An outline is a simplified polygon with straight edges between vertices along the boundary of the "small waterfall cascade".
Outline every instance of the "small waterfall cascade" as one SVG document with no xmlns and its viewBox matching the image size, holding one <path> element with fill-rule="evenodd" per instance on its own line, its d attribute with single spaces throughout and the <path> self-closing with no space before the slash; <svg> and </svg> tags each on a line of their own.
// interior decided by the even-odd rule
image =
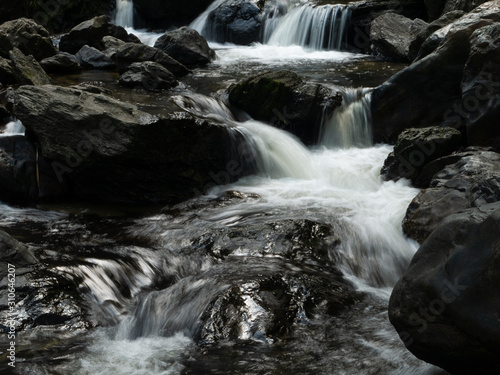
<svg viewBox="0 0 500 375">
<path fill-rule="evenodd" d="M 132 0 L 116 0 L 116 13 L 114 21 L 116 25 L 124 27 L 133 27 L 134 6 Z"/>
<path fill-rule="evenodd" d="M 24 135 L 26 130 L 21 121 L 17 120 L 15 120 L 10 122 L 6 125 L 2 135 L 6 136 L 17 135 Z"/>
<path fill-rule="evenodd" d="M 296 45 L 315 50 L 340 50 L 343 41 L 345 40 L 347 27 L 350 21 L 351 11 L 349 7 L 341 5 L 325 5 L 321 6 L 305 5 L 293 9 L 282 18 L 264 43 L 283 46 Z"/>
<path fill-rule="evenodd" d="M 204 31 L 207 24 L 208 17 L 212 11 L 216 9 L 226 1 L 227 0 L 215 0 L 212 4 L 189 25 L 189 27 L 197 31 L 206 38 L 208 37 Z"/>
<path fill-rule="evenodd" d="M 321 144 L 326 147 L 331 148 L 368 147 L 372 145 L 371 118 L 370 102 L 371 98 L 371 89 L 365 89 L 345 88 L 342 93 L 343 99 L 341 106 L 334 111 L 330 118 L 325 120 L 321 130 Z"/>
</svg>

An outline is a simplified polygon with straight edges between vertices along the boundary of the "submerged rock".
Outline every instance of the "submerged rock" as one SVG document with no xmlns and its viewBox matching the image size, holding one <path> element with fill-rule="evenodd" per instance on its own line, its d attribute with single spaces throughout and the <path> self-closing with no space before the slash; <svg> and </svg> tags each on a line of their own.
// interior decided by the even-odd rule
<svg viewBox="0 0 500 375">
<path fill-rule="evenodd" d="M 118 70 L 121 73 L 125 72 L 132 63 L 138 62 L 151 61 L 159 64 L 171 72 L 177 77 L 185 75 L 190 72 L 185 66 L 162 51 L 160 49 L 136 43 L 127 43 L 118 48 L 115 57 L 117 62 Z"/>
<path fill-rule="evenodd" d="M 408 270 L 393 290 L 389 306 L 389 317 L 408 349 L 415 355 L 421 359 L 441 367 L 453 374 L 477 374 L 488 375 L 500 372 L 500 361 L 497 354 L 500 346 L 500 323 L 498 319 L 500 308 L 500 253 L 498 243 L 500 243 L 500 205 L 499 202 L 465 210 L 450 216 L 437 227 L 422 245 L 414 257 Z"/>
<path fill-rule="evenodd" d="M 445 218 L 461 210 L 473 207 L 480 207 L 488 203 L 500 201 L 500 154 L 489 151 L 479 151 L 472 150 L 435 160 L 426 167 L 436 172 L 430 182 L 430 187 L 420 192 L 413 200 L 407 210 L 403 223 L 403 229 L 407 235 L 421 243 L 432 233 Z"/>
<path fill-rule="evenodd" d="M 26 18 L 21 18 L 15 20 L 6 22 L 0 26 L 0 34 L 6 35 L 12 48 L 16 47 L 26 55 L 32 55 L 37 61 L 55 55 L 57 51 L 51 40 L 49 32 L 42 26 L 30 19 Z M 3 38 L 0 37 L 1 42 Z"/>
<path fill-rule="evenodd" d="M 128 70 L 121 75 L 119 82 L 122 85 L 135 88 L 144 89 L 149 91 L 164 90 L 169 89 L 178 85 L 178 83 L 173 74 L 158 63 L 148 61 L 146 62 L 133 63 L 126 69 Z"/>
<path fill-rule="evenodd" d="M 308 84 L 300 77 L 291 71 L 278 71 L 274 72 L 265 72 L 252 76 L 229 88 L 229 103 L 245 111 L 255 119 L 267 122 L 274 126 L 290 132 L 298 137 L 306 144 L 316 144 L 319 134 L 319 122 L 325 110 L 331 110 L 340 105 L 343 98 L 339 95 L 333 95 L 331 91 L 325 87 L 318 84 Z"/>
<path fill-rule="evenodd" d="M 421 176 L 422 172 L 429 163 L 434 160 L 450 154 L 458 150 L 461 143 L 461 133 L 455 129 L 449 128 L 429 127 L 431 128 L 413 128 L 403 131 L 399 136 L 393 151 L 386 160 L 382 169 L 381 174 L 386 180 L 397 180 L 401 178 L 409 178 L 415 186 L 423 188 L 428 187 L 429 182 L 425 176 Z"/>
<path fill-rule="evenodd" d="M 202 66 L 210 63 L 216 56 L 215 52 L 209 47 L 205 38 L 200 35 L 197 31 L 187 27 L 183 27 L 177 30 L 167 32 L 156 41 L 154 47 L 161 50 L 184 65 L 190 67 Z"/>
<path fill-rule="evenodd" d="M 28 139 L 39 144 L 41 155 L 50 161 L 56 176 L 70 186 L 69 197 L 114 202 L 163 202 L 178 201 L 200 194 L 206 185 L 213 182 L 214 175 L 229 168 L 227 163 L 243 163 L 238 150 L 246 144 L 241 137 L 226 126 L 194 118 L 184 113 L 172 113 L 159 117 L 138 110 L 136 106 L 119 101 L 102 94 L 94 94 L 78 89 L 52 86 L 34 87 L 24 86 L 15 91 L 14 115 L 24 123 Z M 229 175 L 226 184 L 250 172 L 243 165 L 239 176 Z"/>
<path fill-rule="evenodd" d="M 426 22 L 418 18 L 413 20 L 395 13 L 387 13 L 378 17 L 372 22 L 370 30 L 370 38 L 377 52 L 396 61 L 411 61 L 410 52 L 410 46 L 417 34 L 427 26 Z"/>
<path fill-rule="evenodd" d="M 81 71 L 81 67 L 76 57 L 75 56 L 65 52 L 59 52 L 59 53 L 51 57 L 42 60 L 40 63 L 42 67 L 47 73 L 52 74 L 65 74 L 76 73 Z"/>
<path fill-rule="evenodd" d="M 43 69 L 33 56 L 25 56 L 18 48 L 14 48 L 10 53 L 14 74 L 16 78 L 17 83 L 23 84 L 36 85 L 44 85 L 50 83 L 50 78 Z"/>
</svg>

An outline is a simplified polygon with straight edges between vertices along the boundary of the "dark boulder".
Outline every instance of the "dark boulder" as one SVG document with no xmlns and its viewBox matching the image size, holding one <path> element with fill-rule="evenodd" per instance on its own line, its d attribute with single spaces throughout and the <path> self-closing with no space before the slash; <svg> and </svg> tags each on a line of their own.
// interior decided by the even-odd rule
<svg viewBox="0 0 500 375">
<path fill-rule="evenodd" d="M 41 155 L 49 161 L 57 177 L 69 184 L 69 197 L 114 202 L 161 202 L 178 201 L 197 195 L 208 184 L 213 182 L 213 176 L 227 168 L 229 162 L 240 161 L 239 148 L 246 143 L 241 136 L 225 126 L 202 120 L 198 120 L 184 113 L 174 112 L 160 117 L 138 110 L 136 106 L 122 102 L 101 94 L 93 94 L 79 89 L 50 86 L 37 87 L 23 86 L 15 92 L 14 115 L 24 123 L 28 139 L 39 144 Z M 242 174 L 253 172 L 242 167 Z M 227 183 L 233 181 L 235 177 L 229 176 Z"/>
<path fill-rule="evenodd" d="M 469 12 L 478 6 L 488 1 L 489 0 L 446 0 L 446 2 L 443 11 L 445 13 L 450 11 L 454 11 L 459 10 L 466 12 Z"/>
<path fill-rule="evenodd" d="M 465 67 L 469 58 L 471 43 L 470 37 L 476 29 L 492 24 L 496 20 L 500 21 L 500 1 L 491 1 L 480 6 L 453 23 L 437 31 L 428 38 L 422 47 L 421 52 L 424 56 L 417 57 L 417 61 L 391 78 L 373 91 L 371 104 L 372 110 L 372 120 L 375 141 L 395 142 L 399 134 L 405 129 L 412 127 L 449 126 L 459 129 L 465 134 L 467 118 L 474 113 L 466 109 L 469 104 L 467 96 L 463 91 L 462 82 Z"/>
<path fill-rule="evenodd" d="M 183 26 L 182 28 L 168 32 L 158 39 L 154 46 L 156 48 L 161 50 L 187 67 L 203 66 L 209 64 L 216 56 L 215 52 L 209 47 L 205 38 L 200 35 L 197 31 Z"/>
<path fill-rule="evenodd" d="M 500 344 L 500 322 L 497 315 L 500 310 L 500 218 L 500 205 L 499 202 L 465 210 L 450 216 L 437 227 L 422 245 L 414 257 L 409 268 L 393 290 L 389 305 L 389 317 L 408 349 L 415 355 L 421 359 L 441 367 L 453 374 L 461 375 L 472 374 L 488 375 L 500 373 L 500 361 L 498 355 Z"/>
<path fill-rule="evenodd" d="M 414 186 L 422 188 L 426 188 L 430 182 L 425 178 L 428 176 L 422 176 L 422 172 L 429 163 L 434 160 L 450 154 L 458 150 L 461 144 L 461 133 L 455 129 L 451 128 L 430 127 L 428 128 L 411 128 L 404 131 L 400 134 L 393 151 L 386 160 L 382 169 L 381 174 L 386 180 L 397 180 L 401 178 L 406 178 L 411 180 Z"/>
<path fill-rule="evenodd" d="M 22 51 L 26 55 L 33 55 L 37 61 L 55 55 L 57 51 L 51 40 L 49 32 L 42 26 L 41 26 L 31 19 L 23 18 L 14 20 L 6 22 L 0 26 L 0 34 L 4 33 L 8 38 L 12 47 L 16 47 Z"/>
<path fill-rule="evenodd" d="M 317 84 L 307 84 L 301 77 L 290 71 L 263 72 L 252 76 L 229 88 L 229 100 L 230 104 L 245 111 L 255 119 L 267 122 L 275 126 L 290 132 L 298 137 L 306 144 L 315 144 L 319 136 L 319 122 L 322 114 L 327 106 L 331 110 L 339 106 L 342 100 L 342 95 L 333 95 L 331 91 L 325 87 Z"/>
<path fill-rule="evenodd" d="M 7 110 L 5 106 L 0 104 L 0 127 L 4 125 L 5 125 L 11 121 L 11 115 L 9 111 Z"/>
<path fill-rule="evenodd" d="M 69 33 L 62 36 L 60 41 L 59 48 L 62 51 L 68 52 L 75 55 L 82 47 L 86 45 L 101 50 L 105 49 L 103 42 L 103 37 L 108 36 L 112 36 L 127 42 L 141 43 L 135 35 L 127 33 L 123 28 L 110 23 L 108 17 L 103 15 L 104 16 L 99 16 L 83 22 L 72 29 Z"/>
<path fill-rule="evenodd" d="M 102 70 L 115 68 L 116 66 L 115 62 L 112 59 L 102 52 L 95 48 L 85 45 L 76 53 L 75 57 L 81 66 L 86 69 L 102 69 Z"/>
<path fill-rule="evenodd" d="M 447 0 L 424 0 L 425 5 L 427 10 L 428 18 L 431 22 L 437 19 L 442 15 L 446 1 Z"/>
<path fill-rule="evenodd" d="M 435 172 L 430 182 L 430 187 L 420 192 L 409 205 L 403 223 L 403 230 L 410 237 L 421 243 L 429 236 L 446 217 L 461 210 L 473 207 L 480 207 L 488 203 L 500 201 L 500 154 L 489 151 L 471 151 L 451 155 L 437 160 L 427 166 Z"/>
<path fill-rule="evenodd" d="M 47 199 L 64 196 L 67 187 L 58 180 L 49 162 L 42 157 L 38 152 L 37 147 L 24 136 L 20 135 L 0 136 L 0 190 L 1 194 L 0 199 L 15 202 L 20 202 L 33 201 L 37 199 Z"/>
<path fill-rule="evenodd" d="M 40 64 L 45 71 L 50 74 L 65 74 L 76 73 L 81 71 L 81 67 L 76 57 L 75 56 L 65 52 L 60 52 L 55 55 L 51 57 L 41 60 Z"/>
<path fill-rule="evenodd" d="M 16 83 L 16 77 L 14 68 L 11 61 L 0 56 L 0 84 L 5 85 L 11 85 L 15 83 Z"/>
<path fill-rule="evenodd" d="M 116 57 L 116 53 L 119 48 L 125 44 L 125 42 L 117 38 L 110 36 L 105 36 L 102 41 L 103 43 L 104 48 L 103 53 L 105 54 L 112 59 L 115 60 Z"/>
<path fill-rule="evenodd" d="M 462 11 L 452 11 L 442 15 L 442 16 L 430 23 L 424 28 L 418 32 L 411 42 L 409 48 L 409 57 L 410 61 L 415 60 L 419 54 L 420 49 L 427 38 L 435 32 L 440 29 L 450 24 L 456 20 L 462 17 L 465 13 Z"/>
<path fill-rule="evenodd" d="M 126 43 L 120 47 L 116 52 L 115 58 L 118 66 L 118 71 L 121 73 L 125 72 L 132 63 L 139 62 L 150 61 L 158 63 L 178 77 L 185 75 L 190 72 L 186 67 L 159 49 L 141 44 L 135 43 Z"/>
<path fill-rule="evenodd" d="M 135 88 L 144 89 L 150 91 L 164 90 L 169 89 L 178 85 L 178 83 L 173 74 L 158 63 L 148 61 L 146 62 L 133 63 L 126 69 L 128 70 L 121 75 L 119 82 L 121 85 Z"/>
<path fill-rule="evenodd" d="M 9 51 L 13 49 L 13 47 L 8 35 L 3 31 L 0 31 L 0 57 L 7 58 L 9 57 Z"/>
<path fill-rule="evenodd" d="M 204 28 L 202 33 L 208 40 L 221 43 L 228 42 L 243 45 L 248 45 L 254 42 L 260 41 L 262 24 L 261 17 L 262 9 L 252 2 L 247 0 L 227 0 L 221 4 L 209 14 Z"/>
<path fill-rule="evenodd" d="M 25 56 L 19 49 L 15 48 L 10 51 L 10 56 L 14 70 L 14 75 L 15 73 L 17 83 L 23 84 L 36 85 L 44 85 L 50 83 L 50 78 L 43 69 L 33 56 Z"/>
<path fill-rule="evenodd" d="M 376 52 L 393 60 L 407 62 L 411 61 L 410 54 L 410 45 L 415 39 L 419 32 L 423 30 L 428 24 L 424 21 L 417 18 L 413 20 L 395 13 L 386 13 L 373 20 L 370 30 L 370 38 Z"/>
<path fill-rule="evenodd" d="M 143 19 L 148 27 L 159 28 L 168 28 L 174 26 L 181 26 L 187 24 L 193 20 L 205 10 L 214 0 L 189 0 L 181 2 L 175 1 L 153 0 L 133 0 L 135 10 Z"/>
<path fill-rule="evenodd" d="M 26 272 L 26 270 L 32 269 L 40 264 L 40 263 L 33 253 L 34 252 L 25 245 L 14 239 L 4 231 L 0 229 L 0 289 L 6 290 L 7 281 L 6 278 L 8 274 L 9 264 L 14 265 L 16 269 L 16 276 L 21 276 L 19 273 L 20 270 Z"/>
</svg>

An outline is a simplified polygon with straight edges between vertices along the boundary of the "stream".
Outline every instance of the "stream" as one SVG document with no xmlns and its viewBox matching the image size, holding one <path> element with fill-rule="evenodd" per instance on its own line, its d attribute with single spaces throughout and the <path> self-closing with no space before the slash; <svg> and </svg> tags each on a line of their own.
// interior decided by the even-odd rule
<svg viewBox="0 0 500 375">
<path fill-rule="evenodd" d="M 306 3 L 277 2 L 273 13 L 270 9 L 263 42 L 244 47 L 223 43 L 205 24 L 208 11 L 190 25 L 206 35 L 218 56 L 210 66 L 196 70 L 169 93 L 129 93 L 118 86 L 112 73 L 90 72 L 54 79 L 57 84 L 66 85 L 97 80 L 123 100 L 132 100 L 145 107 L 171 102 L 196 116 L 214 119 L 247 138 L 258 173 L 224 186 L 224 171 L 214 173 L 214 182 L 200 197 L 169 207 L 115 207 L 98 205 L 46 204 L 28 208 L 0 203 L 0 227 L 19 240 L 30 245 L 53 276 L 39 280 L 52 293 L 57 284 L 75 291 L 73 298 L 82 300 L 88 315 L 85 321 L 69 321 L 54 328 L 49 324 L 19 334 L 17 374 L 129 375 L 206 374 L 232 374 L 437 375 L 446 373 L 414 357 L 402 344 L 386 316 L 390 292 L 404 271 L 419 245 L 403 236 L 401 224 L 406 208 L 418 191 L 406 180 L 384 182 L 379 172 L 392 146 L 371 143 L 370 122 L 370 90 L 401 69 L 402 65 L 380 61 L 370 56 L 338 51 L 350 13 L 347 5 L 314 7 Z M 292 70 L 310 82 L 321 83 L 343 94 L 343 105 L 321 123 L 321 136 L 316 146 L 307 147 L 291 134 L 250 118 L 234 117 L 223 93 L 231 84 L 262 70 Z M 152 46 L 159 35 L 133 29 L 130 2 L 118 0 L 117 22 Z M 16 122 L 8 127 L 12 135 L 24 131 Z M 73 305 L 62 299 L 61 309 L 73 309 Z"/>
</svg>

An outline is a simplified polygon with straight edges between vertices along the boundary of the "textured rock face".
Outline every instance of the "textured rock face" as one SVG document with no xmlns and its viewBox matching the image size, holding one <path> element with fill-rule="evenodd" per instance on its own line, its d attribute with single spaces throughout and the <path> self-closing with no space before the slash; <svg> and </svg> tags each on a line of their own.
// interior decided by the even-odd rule
<svg viewBox="0 0 500 375">
<path fill-rule="evenodd" d="M 412 20 L 401 15 L 393 13 L 387 13 L 378 17 L 372 22 L 370 32 L 370 39 L 374 46 L 376 51 L 385 56 L 398 61 L 411 61 L 410 52 L 410 45 L 416 38 L 419 32 L 428 26 L 426 22 L 420 19 L 416 19 Z"/>
<path fill-rule="evenodd" d="M 68 53 L 63 52 L 59 52 L 59 53 L 51 57 L 42 60 L 40 63 L 42 67 L 47 73 L 58 74 L 66 74 L 75 73 L 81 71 L 81 67 L 76 57 Z"/>
<path fill-rule="evenodd" d="M 189 71 L 185 66 L 162 51 L 160 49 L 136 43 L 127 43 L 118 48 L 115 57 L 117 62 L 118 70 L 121 73 L 125 72 L 130 64 L 137 62 L 151 61 L 158 63 L 178 77 L 189 73 Z"/>
<path fill-rule="evenodd" d="M 389 317 L 408 349 L 419 358 L 439 366 L 454 374 L 492 374 L 500 372 L 500 361 L 497 354 L 500 343 L 500 324 L 498 318 L 500 307 L 500 246 L 500 205 L 499 202 L 466 210 L 448 217 L 429 237 L 420 248 L 413 259 L 408 270 L 393 290 L 389 306 Z"/>
<path fill-rule="evenodd" d="M 11 47 L 16 47 L 22 51 L 26 55 L 33 55 L 37 61 L 54 55 L 58 52 L 51 41 L 49 32 L 42 26 L 41 26 L 31 19 L 23 18 L 6 22 L 0 26 L 0 33 L 6 35 Z M 0 41 L 2 41 L 1 36 Z"/>
<path fill-rule="evenodd" d="M 488 151 L 469 151 L 462 153 L 454 154 L 445 158 L 436 160 L 433 164 L 438 166 L 437 170 L 430 182 L 430 187 L 420 192 L 409 205 L 403 224 L 403 229 L 408 236 L 422 243 L 446 217 L 460 210 L 475 207 L 480 207 L 488 203 L 500 201 L 500 154 Z M 429 168 L 434 167 L 431 162 Z"/>
<path fill-rule="evenodd" d="M 177 86 L 178 83 L 174 75 L 158 63 L 150 62 L 143 62 L 139 63 L 134 63 L 129 66 L 126 72 L 121 75 L 119 83 L 125 86 L 136 88 L 150 90 L 148 91 L 165 90 Z"/>
<path fill-rule="evenodd" d="M 245 111 L 255 119 L 268 122 L 275 126 L 291 132 L 307 144 L 314 144 L 318 138 L 319 127 L 315 127 L 326 106 L 332 110 L 342 102 L 342 96 L 333 96 L 331 91 L 320 85 L 307 85 L 304 80 L 294 73 L 287 71 L 278 71 L 276 72 L 265 72 L 251 77 L 229 88 L 229 100 L 231 104 Z"/>
<path fill-rule="evenodd" d="M 179 28 L 181 29 L 168 32 L 158 39 L 154 46 L 156 48 L 161 50 L 184 65 L 190 67 L 201 66 L 209 64 L 216 56 L 215 52 L 208 45 L 207 41 L 196 31 L 186 27 Z"/>
<path fill-rule="evenodd" d="M 214 175 L 226 170 L 229 162 L 240 163 L 241 173 L 237 176 L 229 176 L 227 183 L 252 171 L 246 171 L 238 151 L 245 143 L 238 134 L 233 134 L 229 128 L 203 120 L 198 120 L 184 113 L 172 113 L 160 118 L 138 110 L 135 106 L 121 102 L 101 94 L 94 94 L 76 89 L 51 86 L 34 87 L 24 86 L 15 91 L 14 115 L 25 125 L 28 139 L 39 144 L 41 155 L 49 161 L 57 178 L 70 186 L 69 196 L 75 198 L 134 203 L 145 202 L 168 202 L 182 200 L 199 194 L 207 184 L 213 183 Z"/>
<path fill-rule="evenodd" d="M 403 131 L 399 136 L 393 151 L 386 160 L 382 169 L 381 174 L 386 180 L 397 180 L 400 178 L 409 178 L 415 186 L 423 188 L 428 187 L 428 183 L 427 176 L 422 174 L 430 162 L 437 159 L 450 154 L 458 150 L 461 142 L 461 133 L 455 129 L 449 128 L 429 127 L 431 128 L 414 128 Z"/>
<path fill-rule="evenodd" d="M 469 60 L 476 54 L 486 53 L 492 55 L 496 53 L 495 43 L 490 44 L 487 51 L 482 47 L 477 47 L 478 42 L 486 37 L 491 39 L 496 32 L 492 25 L 500 21 L 500 1 L 491 1 L 478 7 L 451 24 L 433 33 L 423 44 L 416 62 L 394 76 L 388 81 L 373 91 L 372 98 L 372 114 L 375 141 L 395 142 L 402 130 L 410 127 L 451 126 L 465 133 L 472 128 L 471 124 L 478 124 L 477 129 L 481 129 L 481 119 L 485 122 L 498 115 L 498 106 L 489 99 L 495 98 L 498 88 L 495 84 L 498 64 L 490 64 L 472 69 L 480 79 L 475 80 L 475 87 L 467 86 Z M 492 127 L 484 138 L 489 138 L 487 142 L 476 141 L 482 138 L 476 135 L 469 139 L 469 145 L 489 146 L 498 147 L 500 139 L 497 127 Z M 488 26 L 492 26 L 484 31 L 479 30 Z"/>
<path fill-rule="evenodd" d="M 22 84 L 39 85 L 44 85 L 50 83 L 50 79 L 38 62 L 34 58 L 33 56 L 25 56 L 18 48 L 14 48 L 10 53 L 14 73 L 17 82 Z"/>
<path fill-rule="evenodd" d="M 116 65 L 112 59 L 102 52 L 95 48 L 85 45 L 77 52 L 75 56 L 78 62 L 83 68 L 90 69 L 112 69 L 116 67 Z"/>
</svg>

